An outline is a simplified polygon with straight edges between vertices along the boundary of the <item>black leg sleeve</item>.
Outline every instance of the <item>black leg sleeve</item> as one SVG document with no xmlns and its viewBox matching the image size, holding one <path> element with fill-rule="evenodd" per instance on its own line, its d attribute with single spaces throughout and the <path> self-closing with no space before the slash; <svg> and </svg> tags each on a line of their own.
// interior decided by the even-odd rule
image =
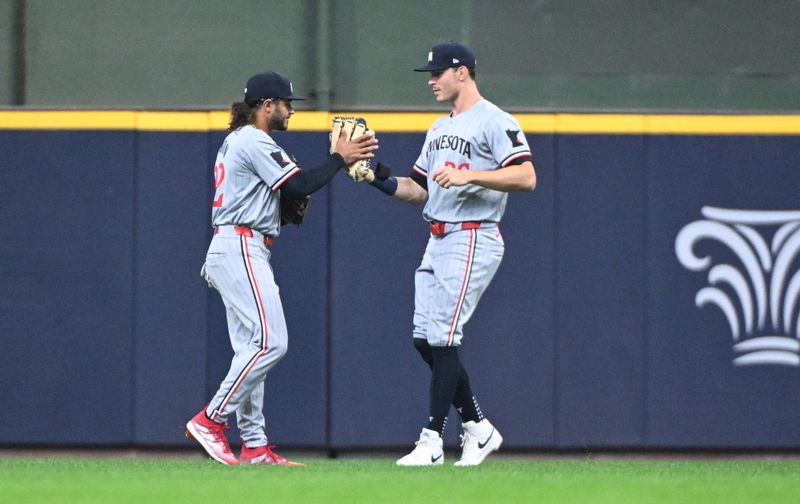
<svg viewBox="0 0 800 504">
<path fill-rule="evenodd" d="M 432 369 L 433 365 L 433 358 L 431 348 L 426 340 L 421 338 L 413 338 L 415 348 L 419 353 L 428 366 Z"/>
<path fill-rule="evenodd" d="M 460 373 L 460 365 L 457 347 L 431 347 L 433 359 L 433 365 L 430 392 L 430 418 L 427 428 L 435 431 L 442 435 L 445 427 L 447 416 L 455 395 Z"/>
<path fill-rule="evenodd" d="M 468 373 L 465 368 L 461 364 L 458 383 L 453 401 L 453 405 L 459 414 L 463 422 L 471 421 L 480 422 L 484 417 L 471 389 Z"/>
<path fill-rule="evenodd" d="M 452 403 L 459 414 L 463 422 L 472 421 L 477 422 L 482 421 L 484 417 L 477 401 L 471 389 L 469 376 L 463 365 L 460 365 L 457 385 L 454 397 Z M 428 366 L 433 369 L 433 354 L 430 346 L 427 341 L 421 338 L 414 338 L 414 346 Z"/>
</svg>

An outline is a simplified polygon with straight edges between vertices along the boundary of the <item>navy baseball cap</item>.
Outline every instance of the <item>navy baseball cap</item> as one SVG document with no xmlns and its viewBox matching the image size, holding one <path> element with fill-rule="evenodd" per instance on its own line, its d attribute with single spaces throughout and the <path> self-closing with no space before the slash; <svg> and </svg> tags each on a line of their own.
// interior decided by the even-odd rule
<svg viewBox="0 0 800 504">
<path fill-rule="evenodd" d="M 307 98 L 294 95 L 292 85 L 288 78 L 272 71 L 257 74 L 248 79 L 245 90 L 245 102 L 252 104 L 261 100 L 273 98 L 288 100 L 304 100 Z"/>
<path fill-rule="evenodd" d="M 469 48 L 462 44 L 450 41 L 452 42 L 435 45 L 428 54 L 428 61 L 425 66 L 413 69 L 419 72 L 440 71 L 449 68 L 457 68 L 461 66 L 465 66 L 469 68 L 474 68 L 476 64 L 475 56 Z"/>
</svg>

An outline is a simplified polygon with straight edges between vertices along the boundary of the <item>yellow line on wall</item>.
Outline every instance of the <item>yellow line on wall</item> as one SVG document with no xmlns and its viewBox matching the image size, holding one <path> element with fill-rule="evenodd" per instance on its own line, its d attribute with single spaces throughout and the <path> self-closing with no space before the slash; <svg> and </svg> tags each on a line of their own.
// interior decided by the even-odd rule
<svg viewBox="0 0 800 504">
<path fill-rule="evenodd" d="M 713 115 L 607 114 L 515 114 L 524 132 L 532 134 L 600 134 L 707 135 L 800 135 L 800 115 Z M 74 111 L 60 110 L 12 111 L 0 111 L 0 130 L 120 130 L 200 132 L 226 130 L 229 120 L 228 112 L 224 110 L 202 112 L 182 111 Z M 436 119 L 444 114 L 439 112 L 412 113 L 396 112 L 348 112 L 339 114 L 326 112 L 301 111 L 292 116 L 289 131 L 327 131 L 334 115 L 356 115 L 366 118 L 369 126 L 379 133 L 407 132 L 424 133 Z"/>
<path fill-rule="evenodd" d="M 137 124 L 136 129 L 142 131 L 169 131 L 206 132 L 212 129 L 210 113 L 206 112 L 202 113 L 196 112 L 169 112 L 143 111 L 136 113 L 137 119 Z"/>
<path fill-rule="evenodd" d="M 0 129 L 33 130 L 45 129 L 66 130 L 98 129 L 103 130 L 123 130 L 136 129 L 138 112 L 132 111 L 0 111 Z"/>
<path fill-rule="evenodd" d="M 644 125 L 645 123 L 643 115 L 604 114 L 555 114 L 555 121 L 554 132 L 561 133 L 590 134 L 606 134 L 610 132 L 617 134 L 643 134 L 645 131 Z"/>
<path fill-rule="evenodd" d="M 699 115 L 695 116 L 681 115 L 645 115 L 646 132 L 652 134 L 728 134 L 735 135 L 740 134 L 763 135 L 800 135 L 800 116 L 746 115 Z"/>
</svg>

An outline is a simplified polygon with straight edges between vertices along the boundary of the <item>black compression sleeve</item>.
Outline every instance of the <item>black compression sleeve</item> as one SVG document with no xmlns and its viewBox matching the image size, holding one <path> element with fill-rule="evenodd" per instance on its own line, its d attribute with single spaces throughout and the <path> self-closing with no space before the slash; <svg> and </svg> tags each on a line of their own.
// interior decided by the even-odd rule
<svg viewBox="0 0 800 504">
<path fill-rule="evenodd" d="M 427 178 L 416 171 L 412 171 L 409 177 L 410 178 L 424 189 L 427 191 L 428 190 L 427 183 Z"/>
<path fill-rule="evenodd" d="M 514 160 L 506 165 L 507 166 L 518 165 L 528 161 L 532 163 L 533 162 L 532 157 L 533 156 L 527 155 L 529 156 L 525 156 L 514 159 Z"/>
<path fill-rule="evenodd" d="M 345 164 L 343 159 L 338 153 L 334 153 L 324 162 L 319 166 L 309 169 L 302 169 L 295 175 L 290 178 L 281 186 L 281 190 L 286 192 L 287 195 L 293 198 L 298 199 L 315 192 L 328 183 Z"/>
</svg>

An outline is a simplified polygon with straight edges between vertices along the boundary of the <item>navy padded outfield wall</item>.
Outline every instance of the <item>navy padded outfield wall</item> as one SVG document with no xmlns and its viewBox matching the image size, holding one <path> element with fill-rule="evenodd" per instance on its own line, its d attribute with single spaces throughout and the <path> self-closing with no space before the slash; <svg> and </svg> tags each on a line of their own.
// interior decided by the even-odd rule
<svg viewBox="0 0 800 504">
<path fill-rule="evenodd" d="M 730 118 L 743 130 L 693 128 L 699 117 L 685 116 L 686 131 L 633 131 L 597 128 L 525 128 L 534 151 L 539 187 L 532 193 L 512 194 L 501 227 L 506 243 L 505 260 L 466 331 L 462 353 L 483 409 L 503 432 L 508 447 L 533 449 L 610 448 L 800 448 L 800 400 L 800 133 L 800 118 L 789 118 L 789 131 L 749 130 L 747 117 Z M 227 369 L 231 354 L 221 300 L 198 275 L 209 239 L 213 159 L 224 135 L 220 127 L 161 131 L 122 127 L 32 129 L 10 126 L 0 112 L 0 149 L 5 160 L 0 251 L 0 400 L 7 418 L 0 429 L 0 445 L 184 446 L 183 425 L 209 399 Z M 366 185 L 354 185 L 342 175 L 314 196 L 306 225 L 285 228 L 273 247 L 273 265 L 290 329 L 289 353 L 267 378 L 266 412 L 271 439 L 283 445 L 337 449 L 406 446 L 415 439 L 427 416 L 428 371 L 412 347 L 413 277 L 429 234 L 419 208 L 402 205 Z M 380 159 L 404 176 L 417 156 L 429 120 L 410 130 L 381 133 Z M 306 167 L 322 161 L 328 140 L 323 128 L 301 128 L 275 136 Z M 455 445 L 459 419 L 451 416 L 445 442 Z"/>
</svg>

